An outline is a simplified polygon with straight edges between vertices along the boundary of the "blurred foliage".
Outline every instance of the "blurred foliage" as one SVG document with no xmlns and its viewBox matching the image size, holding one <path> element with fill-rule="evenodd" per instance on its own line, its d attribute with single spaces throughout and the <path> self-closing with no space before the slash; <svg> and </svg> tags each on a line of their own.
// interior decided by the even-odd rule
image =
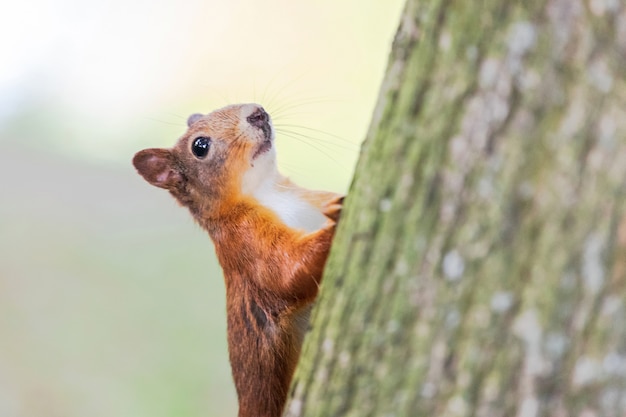
<svg viewBox="0 0 626 417">
<path fill-rule="evenodd" d="M 15 181 L 3 181 L 3 200 L 0 206 L 0 358 L 0 416 L 151 416 L 206 415 L 233 416 L 235 401 L 226 352 L 223 281 L 210 241 L 164 191 L 147 186 L 130 168 L 122 172 L 102 166 L 55 158 L 25 148 L 0 148 L 0 177 Z"/>
</svg>

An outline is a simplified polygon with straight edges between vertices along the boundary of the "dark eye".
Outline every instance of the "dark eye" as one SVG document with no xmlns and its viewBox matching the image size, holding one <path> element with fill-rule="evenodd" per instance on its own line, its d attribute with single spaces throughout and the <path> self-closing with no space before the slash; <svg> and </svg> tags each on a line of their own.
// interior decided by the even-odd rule
<svg viewBox="0 0 626 417">
<path fill-rule="evenodd" d="M 200 159 L 205 158 L 208 153 L 210 146 L 211 139 L 208 137 L 197 137 L 193 142 L 192 151 L 195 156 Z"/>
</svg>

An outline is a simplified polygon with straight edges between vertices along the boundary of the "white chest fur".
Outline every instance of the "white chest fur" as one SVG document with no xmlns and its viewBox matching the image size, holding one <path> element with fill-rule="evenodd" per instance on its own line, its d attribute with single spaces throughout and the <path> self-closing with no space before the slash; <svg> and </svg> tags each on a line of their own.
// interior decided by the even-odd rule
<svg viewBox="0 0 626 417">
<path fill-rule="evenodd" d="M 311 232 L 322 228 L 327 221 L 325 216 L 315 207 L 298 197 L 293 191 L 287 190 L 280 190 L 276 184 L 271 184 L 274 186 L 269 189 L 261 189 L 252 194 L 257 198 L 261 204 L 275 212 L 285 224 L 292 228 L 301 229 Z"/>
<path fill-rule="evenodd" d="M 279 184 L 280 175 L 275 166 L 275 154 L 273 150 L 259 157 L 255 164 L 244 174 L 242 190 L 244 194 L 252 195 L 264 206 L 275 212 L 285 224 L 292 228 L 304 230 L 310 232 L 321 229 L 327 221 L 326 217 L 315 207 L 301 198 L 295 190 L 284 187 Z"/>
</svg>

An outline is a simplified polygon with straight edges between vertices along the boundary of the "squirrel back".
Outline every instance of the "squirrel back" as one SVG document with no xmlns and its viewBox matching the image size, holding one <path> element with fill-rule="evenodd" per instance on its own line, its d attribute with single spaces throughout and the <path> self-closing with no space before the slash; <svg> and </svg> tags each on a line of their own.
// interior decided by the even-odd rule
<svg viewBox="0 0 626 417">
<path fill-rule="evenodd" d="M 315 300 L 341 208 L 342 198 L 335 193 L 302 189 L 277 171 L 273 127 L 269 116 L 261 106 L 254 104 L 231 105 L 205 115 L 196 114 L 189 117 L 187 131 L 171 149 L 154 148 L 142 150 L 135 155 L 133 162 L 139 173 L 151 184 L 168 190 L 181 205 L 187 207 L 198 224 L 209 233 L 224 273 L 226 289 L 229 357 L 239 402 L 239 417 L 278 417 L 282 414 L 292 376 L 298 359 L 312 304 Z"/>
</svg>

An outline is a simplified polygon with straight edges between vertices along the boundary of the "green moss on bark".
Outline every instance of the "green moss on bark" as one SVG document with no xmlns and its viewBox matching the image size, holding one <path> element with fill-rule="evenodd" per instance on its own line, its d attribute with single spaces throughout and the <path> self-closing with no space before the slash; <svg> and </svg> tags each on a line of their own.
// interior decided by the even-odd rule
<svg viewBox="0 0 626 417">
<path fill-rule="evenodd" d="M 399 27 L 379 100 L 341 221 L 294 384 L 288 416 L 387 416 L 444 415 L 449 416 L 580 415 L 622 416 L 626 411 L 626 269 L 626 83 L 623 73 L 626 62 L 626 7 L 616 2 L 567 0 L 499 2 L 425 1 L 409 0 Z"/>
</svg>

